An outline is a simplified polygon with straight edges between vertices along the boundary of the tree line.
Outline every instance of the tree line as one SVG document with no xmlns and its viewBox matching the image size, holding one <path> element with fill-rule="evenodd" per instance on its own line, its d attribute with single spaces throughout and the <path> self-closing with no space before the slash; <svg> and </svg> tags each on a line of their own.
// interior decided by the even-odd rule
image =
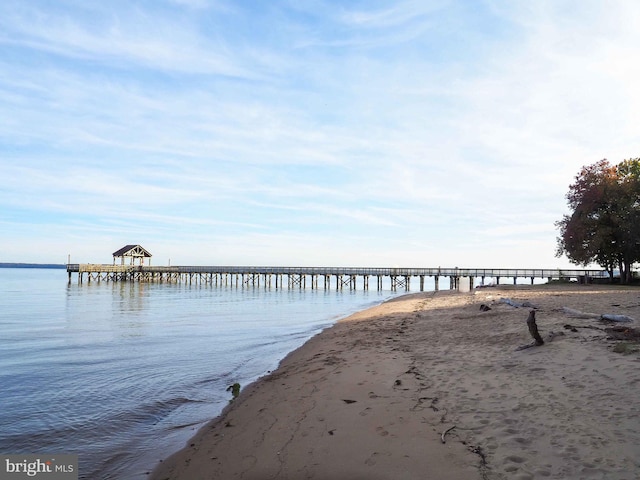
<svg viewBox="0 0 640 480">
<path fill-rule="evenodd" d="M 566 255 L 572 263 L 584 266 L 595 263 L 607 270 L 613 279 L 614 269 L 619 269 L 621 283 L 630 283 L 632 279 L 632 265 L 640 260 L 640 158 L 625 160 L 615 166 L 605 159 L 582 168 L 571 185 L 566 196 L 571 212 L 555 223 L 560 233 L 557 239 L 557 256 Z"/>
</svg>

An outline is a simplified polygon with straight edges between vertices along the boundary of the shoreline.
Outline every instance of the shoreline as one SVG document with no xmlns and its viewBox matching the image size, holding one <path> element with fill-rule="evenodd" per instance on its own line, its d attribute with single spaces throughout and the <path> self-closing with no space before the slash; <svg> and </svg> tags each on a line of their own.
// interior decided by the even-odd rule
<svg viewBox="0 0 640 480">
<path fill-rule="evenodd" d="M 469 293 L 427 292 L 403 295 L 347 317 L 318 334 L 283 359 L 278 369 L 247 386 L 221 414 L 198 431 L 183 449 L 161 462 L 150 476 L 151 480 L 217 478 L 280 479 L 329 478 L 347 479 L 426 478 L 460 479 L 543 478 L 631 478 L 640 465 L 636 459 L 640 449 L 640 410 L 633 405 L 640 388 L 639 354 L 616 354 L 598 329 L 580 329 L 577 334 L 569 331 L 543 346 L 515 352 L 516 346 L 530 342 L 525 322 L 528 309 L 518 309 L 499 302 L 500 296 L 529 301 L 538 307 L 538 325 L 543 335 L 562 330 L 565 323 L 596 326 L 597 320 L 567 319 L 561 307 L 596 313 L 622 313 L 640 320 L 640 291 L 633 288 L 603 286 L 539 285 L 475 289 Z M 492 310 L 480 313 L 478 306 L 484 303 Z"/>
</svg>

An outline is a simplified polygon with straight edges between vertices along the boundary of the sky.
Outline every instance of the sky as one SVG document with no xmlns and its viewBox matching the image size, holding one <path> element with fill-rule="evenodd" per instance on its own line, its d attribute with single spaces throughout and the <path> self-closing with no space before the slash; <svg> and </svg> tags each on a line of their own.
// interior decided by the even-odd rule
<svg viewBox="0 0 640 480">
<path fill-rule="evenodd" d="M 367 1 L 292 0 L 252 1 L 212 0 L 3 0 L 0 4 L 0 262 L 112 263 L 111 253 L 128 244 L 140 244 L 153 254 L 152 265 L 223 265 L 526 268 L 565 268 L 571 265 L 565 257 L 556 257 L 557 222 L 568 210 L 565 194 L 581 167 L 605 158 L 614 163 L 640 156 L 640 3 L 635 0 L 425 0 Z"/>
</svg>

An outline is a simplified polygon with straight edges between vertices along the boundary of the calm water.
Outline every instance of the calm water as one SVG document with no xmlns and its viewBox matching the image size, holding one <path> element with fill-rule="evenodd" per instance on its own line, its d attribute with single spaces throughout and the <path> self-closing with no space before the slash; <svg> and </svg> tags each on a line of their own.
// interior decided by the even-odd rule
<svg viewBox="0 0 640 480">
<path fill-rule="evenodd" d="M 203 423 L 218 415 L 231 397 L 225 387 L 237 382 L 243 386 L 275 368 L 285 355 L 340 318 L 394 296 L 391 291 L 279 290 L 272 289 L 109 282 L 67 285 L 67 273 L 63 270 L 0 269 L 0 453 L 78 453 L 81 479 L 141 479 L 166 454 L 181 448 Z"/>
</svg>

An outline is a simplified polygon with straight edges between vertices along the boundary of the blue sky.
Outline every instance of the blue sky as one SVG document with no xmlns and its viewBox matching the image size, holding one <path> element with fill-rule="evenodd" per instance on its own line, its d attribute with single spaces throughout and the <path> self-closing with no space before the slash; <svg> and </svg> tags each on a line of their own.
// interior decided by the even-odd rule
<svg viewBox="0 0 640 480">
<path fill-rule="evenodd" d="M 606 158 L 615 163 L 640 155 L 640 3 L 636 1 L 490 0 L 353 1 L 109 0 L 4 0 L 0 10 L 0 261 L 53 262 L 111 262 L 110 254 L 125 244 L 140 243 L 154 255 L 153 264 L 318 265 L 352 266 L 567 267 L 567 259 L 554 257 L 557 232 L 553 224 L 567 211 L 564 195 L 581 166 Z"/>
</svg>

